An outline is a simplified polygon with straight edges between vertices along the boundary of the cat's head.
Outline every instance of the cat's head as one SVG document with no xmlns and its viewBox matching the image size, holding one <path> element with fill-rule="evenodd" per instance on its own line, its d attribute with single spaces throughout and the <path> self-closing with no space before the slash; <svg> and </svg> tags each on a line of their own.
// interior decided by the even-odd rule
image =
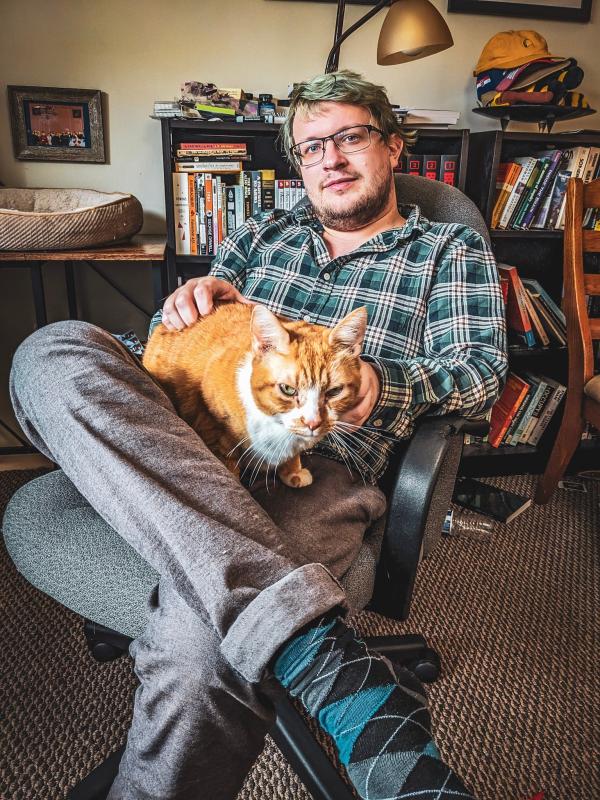
<svg viewBox="0 0 600 800">
<path fill-rule="evenodd" d="M 253 353 L 251 387 L 255 403 L 261 411 L 273 417 L 290 432 L 305 440 L 306 446 L 310 447 L 329 433 L 340 416 L 355 405 L 361 381 L 360 357 L 367 321 L 367 313 L 364 307 L 356 309 L 331 328 L 299 321 L 280 320 L 264 306 L 255 305 L 251 324 Z"/>
</svg>

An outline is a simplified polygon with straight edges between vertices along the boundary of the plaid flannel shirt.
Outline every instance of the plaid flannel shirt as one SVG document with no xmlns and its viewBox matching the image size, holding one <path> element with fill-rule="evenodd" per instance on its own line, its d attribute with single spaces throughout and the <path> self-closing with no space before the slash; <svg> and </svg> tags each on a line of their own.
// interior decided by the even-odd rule
<svg viewBox="0 0 600 800">
<path fill-rule="evenodd" d="M 494 256 L 483 237 L 465 225 L 429 222 L 416 206 L 403 208 L 406 224 L 376 235 L 350 253 L 331 259 L 322 236 L 323 227 L 309 205 L 291 211 L 275 210 L 251 218 L 222 242 L 209 274 L 232 284 L 245 296 L 286 317 L 331 326 L 357 307 L 366 306 L 369 319 L 361 357 L 372 364 L 380 375 L 380 398 L 359 434 L 348 437 L 346 450 L 326 436 L 314 450 L 358 468 L 365 478 L 375 483 L 384 473 L 395 440 L 410 437 L 416 417 L 426 412 L 440 414 L 459 411 L 466 415 L 482 415 L 495 403 L 507 372 L 504 308 Z"/>
</svg>

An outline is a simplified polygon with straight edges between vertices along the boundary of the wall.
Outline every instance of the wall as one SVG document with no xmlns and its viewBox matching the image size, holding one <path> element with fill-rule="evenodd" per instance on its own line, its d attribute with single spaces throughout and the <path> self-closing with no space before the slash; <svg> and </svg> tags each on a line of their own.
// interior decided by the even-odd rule
<svg viewBox="0 0 600 800">
<path fill-rule="evenodd" d="M 321 72 L 332 40 L 336 4 L 274 0 L 111 0 L 85 0 L 0 0 L 0 94 L 4 95 L 4 84 L 91 88 L 106 92 L 108 112 L 105 122 L 110 158 L 108 165 L 60 164 L 23 162 L 13 159 L 6 97 L 0 97 L 0 181 L 12 186 L 83 186 L 102 190 L 131 192 L 140 199 L 145 209 L 145 232 L 162 232 L 164 219 L 159 122 L 149 118 L 154 100 L 177 97 L 180 81 L 193 79 L 285 96 L 287 84 Z M 583 86 L 593 108 L 600 108 L 600 62 L 597 49 L 600 38 L 600 4 L 596 2 L 591 23 L 583 24 L 446 13 L 446 0 L 433 1 L 446 18 L 455 40 L 454 48 L 412 64 L 384 68 L 376 65 L 376 43 L 384 12 L 377 15 L 342 46 L 340 66 L 353 68 L 387 87 L 392 100 L 399 103 L 461 110 L 460 126 L 479 131 L 498 125 L 470 113 L 475 97 L 472 71 L 484 43 L 496 32 L 513 28 L 535 28 L 545 36 L 553 53 L 576 57 L 586 73 Z M 368 9 L 364 6 L 348 6 L 346 16 L 348 25 Z M 575 122 L 576 127 L 600 127 L 600 114 Z"/>
<path fill-rule="evenodd" d="M 335 19 L 335 4 L 274 0 L 59 0 L 0 0 L 0 181 L 7 185 L 29 187 L 82 187 L 134 193 L 144 205 L 146 233 L 164 232 L 163 186 L 159 122 L 150 119 L 154 100 L 176 98 L 182 80 L 197 80 L 285 97 L 288 84 L 321 73 L 331 44 Z M 544 34 L 553 54 L 576 57 L 587 74 L 583 86 L 593 108 L 600 108 L 600 61 L 597 50 L 600 39 L 600 4 L 596 2 L 591 23 L 581 24 L 446 13 L 446 0 L 432 0 L 448 21 L 456 45 L 452 49 L 412 64 L 390 67 L 376 66 L 376 43 L 384 12 L 376 16 L 343 45 L 339 66 L 355 69 L 374 81 L 385 85 L 393 102 L 424 107 L 460 109 L 460 126 L 482 131 L 498 125 L 470 113 L 476 99 L 472 71 L 484 43 L 496 32 L 513 28 L 532 28 Z M 13 155 L 5 84 L 101 89 L 106 95 L 105 133 L 108 146 L 108 164 L 101 165 L 18 162 Z M 2 328 L 2 351 L 0 355 L 0 385 L 5 387 L 12 352 L 33 326 L 27 272 L 13 269 L 0 271 L 0 324 Z M 133 309 L 87 268 L 77 270 L 78 292 L 85 318 L 116 332 L 131 327 L 143 336 L 148 318 Z M 111 279 L 136 295 L 141 305 L 151 310 L 152 294 L 149 271 L 141 265 L 101 265 Z M 51 321 L 65 314 L 62 270 L 55 264 L 45 268 Z M 556 127 L 600 128 L 600 114 Z M 347 6 L 347 27 L 367 10 L 365 6 Z M 0 419 L 10 419 L 6 390 L 0 390 Z M 7 443 L 0 429 L 0 445 Z"/>
</svg>

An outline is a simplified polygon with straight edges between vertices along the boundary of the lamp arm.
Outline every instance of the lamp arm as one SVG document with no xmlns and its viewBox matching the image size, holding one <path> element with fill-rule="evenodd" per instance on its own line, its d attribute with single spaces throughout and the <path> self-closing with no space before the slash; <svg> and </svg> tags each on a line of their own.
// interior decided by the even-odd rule
<svg viewBox="0 0 600 800">
<path fill-rule="evenodd" d="M 355 31 L 369 20 L 383 8 L 388 5 L 394 0 L 381 0 L 355 23 L 346 30 L 342 35 L 335 39 L 331 50 L 328 56 L 326 64 L 325 73 L 330 73 L 336 70 L 338 65 L 339 51 L 342 43 Z"/>
</svg>

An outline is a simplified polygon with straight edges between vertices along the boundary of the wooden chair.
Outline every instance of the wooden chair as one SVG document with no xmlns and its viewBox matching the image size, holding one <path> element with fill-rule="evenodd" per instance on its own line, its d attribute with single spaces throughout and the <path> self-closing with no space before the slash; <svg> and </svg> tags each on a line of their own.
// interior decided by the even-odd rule
<svg viewBox="0 0 600 800">
<path fill-rule="evenodd" d="M 600 207 L 600 178 L 585 185 L 580 178 L 571 178 L 567 184 L 564 241 L 564 292 L 563 307 L 567 324 L 568 366 L 568 387 L 562 422 L 544 473 L 539 480 L 534 502 L 541 504 L 548 502 L 559 481 L 562 477 L 579 443 L 586 421 L 600 429 L 600 375 L 594 376 L 593 340 L 600 340 L 600 319 L 588 318 L 586 295 L 600 295 L 600 274 L 585 274 L 584 269 L 584 253 L 600 253 L 600 231 L 582 230 L 585 209 Z"/>
</svg>

